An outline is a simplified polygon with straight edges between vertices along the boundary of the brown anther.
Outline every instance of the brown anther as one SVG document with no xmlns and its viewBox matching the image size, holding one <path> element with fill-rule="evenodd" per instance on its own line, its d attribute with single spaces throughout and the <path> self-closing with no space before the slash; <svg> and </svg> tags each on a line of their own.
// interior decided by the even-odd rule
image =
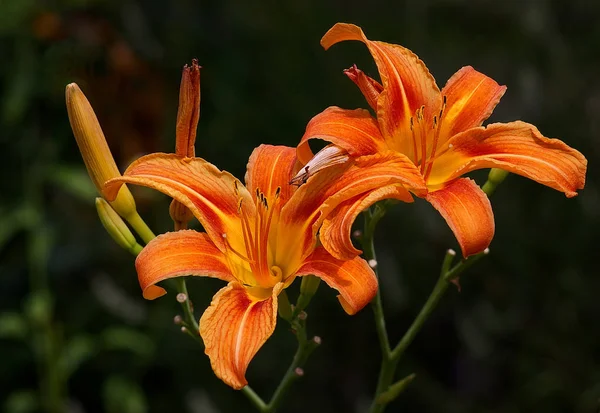
<svg viewBox="0 0 600 413">
<path fill-rule="evenodd" d="M 278 199 L 280 195 L 281 191 L 281 187 L 279 185 L 276 189 L 275 194 L 275 198 Z"/>
</svg>

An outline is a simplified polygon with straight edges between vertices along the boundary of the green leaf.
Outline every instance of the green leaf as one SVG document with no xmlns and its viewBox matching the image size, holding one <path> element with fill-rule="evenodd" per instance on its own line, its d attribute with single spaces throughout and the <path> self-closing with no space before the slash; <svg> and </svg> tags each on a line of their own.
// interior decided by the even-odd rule
<svg viewBox="0 0 600 413">
<path fill-rule="evenodd" d="M 413 380 L 416 376 L 414 373 L 389 386 L 390 387 L 377 398 L 377 403 L 382 404 L 388 404 L 400 395 Z"/>
<path fill-rule="evenodd" d="M 8 313 L 0 314 L 0 338 L 25 339 L 27 334 L 28 328 L 27 322 L 23 316 L 14 312 Z"/>
<path fill-rule="evenodd" d="M 28 413 L 38 411 L 39 404 L 36 393 L 32 390 L 24 390 L 22 391 L 14 392 L 7 398 L 4 404 L 4 408 L 5 412 L 10 413 Z"/>
<path fill-rule="evenodd" d="M 135 383 L 128 379 L 120 377 L 112 377 L 107 380 L 104 385 L 104 401 L 105 407 L 104 411 L 108 413 L 143 413 L 147 412 L 147 404 L 145 396 L 139 386 Z"/>
<path fill-rule="evenodd" d="M 97 191 L 90 178 L 85 168 L 63 167 L 58 167 L 51 174 L 51 181 L 75 197 L 85 202 L 92 203 L 98 195 Z"/>
<path fill-rule="evenodd" d="M 107 349 L 112 350 L 127 350 L 142 357 L 148 358 L 152 356 L 155 350 L 155 346 L 153 340 L 146 335 L 132 329 L 119 327 L 113 327 L 105 330 L 102 334 L 102 340 Z"/>
<path fill-rule="evenodd" d="M 65 373 L 67 378 L 73 374 L 81 364 L 88 360 L 98 351 L 98 347 L 92 337 L 80 335 L 73 338 L 66 344 L 60 361 L 62 365 L 62 369 Z"/>
</svg>

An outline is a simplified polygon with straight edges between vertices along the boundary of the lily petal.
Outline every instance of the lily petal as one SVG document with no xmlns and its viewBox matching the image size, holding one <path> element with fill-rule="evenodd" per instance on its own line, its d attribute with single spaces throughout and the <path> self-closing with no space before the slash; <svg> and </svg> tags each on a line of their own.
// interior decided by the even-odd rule
<svg viewBox="0 0 600 413">
<path fill-rule="evenodd" d="M 506 90 L 506 86 L 501 86 L 491 78 L 477 71 L 470 66 L 466 66 L 457 71 L 448 81 L 442 90 L 442 95 L 446 96 L 446 105 L 443 115 L 442 128 L 438 144 L 442 145 L 445 141 L 458 133 L 474 127 L 480 126 L 491 114 Z"/>
<path fill-rule="evenodd" d="M 321 139 L 332 143 L 344 149 L 352 156 L 362 156 L 376 153 L 381 148 L 385 148 L 385 143 L 376 121 L 367 110 L 363 109 L 348 110 L 333 106 L 326 109 L 311 119 L 297 148 L 298 159 L 304 166 L 312 159 L 313 155 L 308 143 L 309 139 Z"/>
<path fill-rule="evenodd" d="M 141 288 L 145 299 L 152 300 L 166 294 L 166 290 L 154 284 L 167 279 L 187 275 L 214 277 L 228 282 L 234 280 L 224 255 L 214 244 L 206 234 L 191 230 L 181 230 L 160 235 L 154 239 L 141 251 L 136 260 L 136 268 Z"/>
<path fill-rule="evenodd" d="M 306 260 L 302 266 L 298 271 L 297 275 L 300 276 L 312 274 L 320 278 L 333 288 L 339 291 L 338 298 L 344 310 L 351 315 L 355 314 L 371 301 L 376 294 L 378 286 L 377 277 L 364 259 L 357 257 L 350 260 L 338 260 L 332 256 L 322 247 L 318 247 Z"/>
<path fill-rule="evenodd" d="M 352 243 L 350 236 L 353 224 L 359 214 L 378 201 L 385 199 L 396 199 L 405 202 L 414 202 L 410 192 L 400 185 L 390 185 L 354 197 L 342 203 L 334 209 L 328 217 L 324 220 L 320 230 L 319 237 L 324 247 L 335 257 L 342 260 L 346 260 L 351 259 L 363 252 L 355 248 Z"/>
<path fill-rule="evenodd" d="M 493 213 L 488 197 L 472 179 L 462 178 L 452 182 L 443 188 L 429 193 L 426 198 L 442 215 L 455 235 L 465 258 L 471 255 L 481 252 L 487 248 L 494 236 L 495 228 Z"/>
<path fill-rule="evenodd" d="M 343 71 L 348 77 L 351 80 L 357 85 L 365 97 L 368 103 L 373 110 L 377 111 L 377 101 L 381 92 L 383 91 L 383 86 L 377 81 L 367 75 L 355 65 L 350 68 Z"/>
<path fill-rule="evenodd" d="M 105 183 L 104 192 L 107 199 L 113 199 L 122 183 L 130 183 L 150 187 L 166 194 L 184 204 L 202 224 L 214 243 L 222 251 L 226 251 L 226 246 L 221 234 L 227 234 L 230 243 L 234 245 L 243 245 L 243 238 L 238 213 L 238 203 L 241 198 L 244 202 L 245 207 L 250 208 L 248 216 L 254 216 L 254 201 L 246 189 L 237 179 L 227 172 L 218 170 L 214 165 L 200 158 L 182 158 L 174 154 L 164 154 L 158 153 L 145 156 L 132 163 L 121 177 L 113 179 Z"/>
<path fill-rule="evenodd" d="M 342 41 L 351 40 L 361 41 L 367 46 L 377 65 L 384 88 L 378 99 L 377 110 L 377 118 L 383 135 L 391 148 L 410 155 L 412 151 L 412 143 L 410 131 L 410 119 L 421 106 L 425 106 L 424 114 L 426 119 L 430 119 L 441 107 L 441 95 L 433 77 L 423 62 L 411 51 L 401 46 L 377 41 L 370 41 L 359 27 L 351 24 L 337 23 L 321 38 L 321 44 L 326 50 L 333 45 Z"/>
<path fill-rule="evenodd" d="M 251 194 L 255 194 L 256 190 L 260 190 L 270 202 L 274 199 L 275 195 L 279 188 L 279 198 L 276 209 L 279 210 L 289 199 L 296 188 L 288 184 L 296 169 L 296 151 L 294 147 L 264 145 L 260 145 L 251 154 L 247 167 L 247 171 L 245 176 L 246 186 Z"/>
<path fill-rule="evenodd" d="M 312 251 L 316 238 L 316 234 L 323 220 L 341 203 L 358 195 L 389 185 L 400 184 L 417 195 L 426 196 L 427 189 L 419 170 L 405 155 L 390 151 L 354 158 L 344 165 L 339 165 L 324 169 L 309 178 L 307 183 L 301 186 L 282 210 L 279 225 L 279 232 L 277 246 L 277 257 L 286 256 L 295 251 Z M 302 234 L 295 237 L 289 237 L 289 233 Z"/>
<path fill-rule="evenodd" d="M 236 282 L 231 282 L 214 296 L 210 307 L 205 311 L 200 320 L 200 334 L 205 344 L 205 353 L 209 356 L 212 368 L 216 375 L 227 384 L 235 389 L 240 389 L 248 384 L 244 375 L 251 360 L 260 348 L 272 334 L 276 325 L 277 311 L 277 297 L 283 287 L 282 283 L 277 284 L 273 289 L 271 297 L 261 301 L 257 300 L 248 294 L 243 286 Z"/>
<path fill-rule="evenodd" d="M 432 185 L 441 184 L 474 170 L 485 168 L 499 168 L 518 174 L 565 193 L 567 197 L 577 196 L 577 190 L 584 188 L 587 160 L 581 153 L 557 139 L 550 139 L 543 136 L 535 126 L 521 121 L 491 124 L 486 127 L 473 128 L 457 135 L 448 141 L 449 149 L 435 160 L 428 183 Z"/>
</svg>

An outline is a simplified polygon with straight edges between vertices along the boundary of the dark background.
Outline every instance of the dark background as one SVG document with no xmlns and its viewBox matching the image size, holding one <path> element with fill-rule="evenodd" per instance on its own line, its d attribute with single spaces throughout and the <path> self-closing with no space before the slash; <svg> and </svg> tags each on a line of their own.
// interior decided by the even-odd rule
<svg viewBox="0 0 600 413">
<path fill-rule="evenodd" d="M 355 63 L 375 77 L 377 72 L 363 44 L 341 44 L 324 53 L 318 39 L 338 20 L 361 25 L 370 38 L 408 46 L 423 59 L 441 86 L 461 66 L 470 64 L 509 88 L 490 121 L 524 120 L 535 124 L 548 137 L 558 137 L 587 155 L 590 167 L 586 187 L 575 199 L 517 176 L 510 176 L 493 197 L 497 228 L 490 254 L 463 277 L 461 294 L 453 287 L 404 357 L 399 374 L 417 373 L 416 379 L 388 412 L 564 412 L 597 413 L 600 396 L 600 272 L 598 268 L 600 219 L 598 162 L 600 158 L 600 2 L 589 0 L 494 1 L 490 0 L 316 1 L 220 1 L 0 0 L 0 267 L 0 408 L 9 413 L 51 411 L 48 406 L 67 406 L 61 411 L 122 413 L 252 411 L 247 400 L 215 378 L 201 349 L 171 322 L 179 310 L 174 293 L 152 303 L 142 300 L 131 256 L 112 242 L 98 221 L 93 204 L 95 192 L 88 179 L 70 129 L 64 103 L 64 86 L 74 81 L 79 84 L 95 108 L 117 162 L 123 170 L 139 154 L 174 150 L 174 129 L 181 67 L 196 56 L 202 66 L 202 105 L 195 153 L 242 178 L 250 151 L 260 143 L 296 145 L 308 120 L 331 104 L 351 108 L 367 106 L 358 90 L 341 72 Z M 364 412 L 374 390 L 380 355 L 369 307 L 352 318 L 343 313 L 332 291 L 323 285 L 309 308 L 308 330 L 324 339 L 280 410 L 284 412 Z M 396 342 L 413 319 L 436 280 L 444 251 L 457 244 L 442 218 L 426 203 L 419 200 L 412 205 L 397 204 L 378 227 L 377 239 L 383 296 L 391 339 Z M 291 359 L 296 342 L 282 321 L 273 336 L 251 364 L 247 375 L 254 390 L 268 399 Z M 157 233 L 171 229 L 167 197 L 134 187 L 140 213 Z M 222 283 L 214 280 L 190 279 L 188 283 L 198 317 Z M 481 185 L 486 173 L 473 174 Z"/>
</svg>

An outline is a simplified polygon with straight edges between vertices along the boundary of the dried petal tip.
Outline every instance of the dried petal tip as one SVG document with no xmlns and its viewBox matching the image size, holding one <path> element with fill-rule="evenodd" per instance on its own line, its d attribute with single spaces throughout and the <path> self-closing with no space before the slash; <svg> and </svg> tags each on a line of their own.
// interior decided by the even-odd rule
<svg viewBox="0 0 600 413">
<path fill-rule="evenodd" d="M 107 143 L 97 118 L 89 102 L 77 84 L 73 83 L 66 86 L 66 104 L 70 123 L 78 146 L 89 174 L 99 193 L 102 193 L 102 187 L 106 181 L 121 176 Z M 127 187 L 123 186 L 120 190 L 115 200 L 110 203 L 114 210 L 125 219 L 135 212 L 135 202 Z"/>
<path fill-rule="evenodd" d="M 193 58 L 191 66 L 185 65 L 183 69 L 180 87 L 179 104 L 176 125 L 176 154 L 185 157 L 194 157 L 195 153 L 194 146 L 196 138 L 197 127 L 200 114 L 200 67 L 196 59 Z"/>
</svg>

